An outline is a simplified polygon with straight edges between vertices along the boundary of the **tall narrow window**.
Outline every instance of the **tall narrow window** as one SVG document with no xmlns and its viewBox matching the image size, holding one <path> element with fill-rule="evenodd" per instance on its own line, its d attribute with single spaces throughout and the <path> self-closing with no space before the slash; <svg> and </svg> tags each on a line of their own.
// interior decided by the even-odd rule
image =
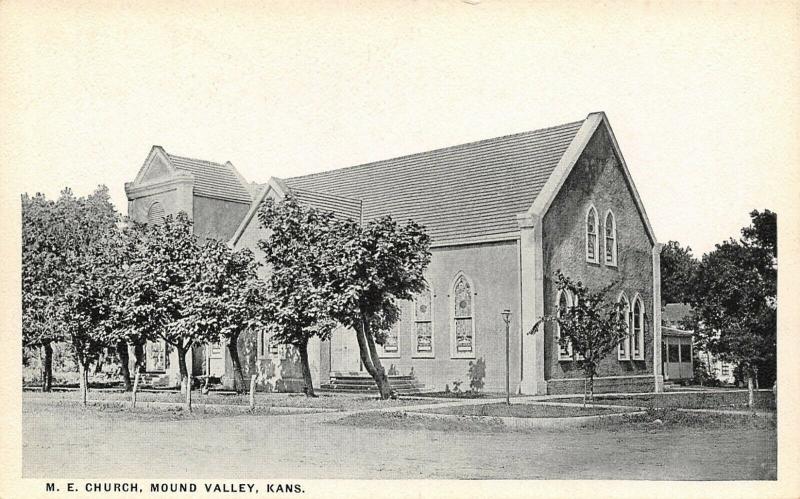
<svg viewBox="0 0 800 499">
<path fill-rule="evenodd" d="M 402 319 L 387 332 L 387 335 L 382 346 L 383 357 L 399 357 L 399 336 L 398 325 L 401 323 Z"/>
<path fill-rule="evenodd" d="M 615 218 L 611 210 L 609 210 L 606 215 L 605 220 L 605 264 L 611 266 L 617 266 L 617 235 Z"/>
<path fill-rule="evenodd" d="M 594 206 L 590 206 L 586 216 L 586 260 L 591 263 L 598 263 L 598 253 L 599 249 L 598 238 L 598 220 L 597 213 Z"/>
<path fill-rule="evenodd" d="M 638 295 L 634 300 L 632 310 L 632 321 L 633 326 L 632 339 L 632 354 L 634 359 L 639 360 L 644 360 L 644 329 L 643 325 L 644 321 L 643 313 L 644 309 L 641 298 Z"/>
<path fill-rule="evenodd" d="M 453 285 L 452 292 L 453 327 L 452 342 L 452 357 L 465 357 L 469 358 L 474 357 L 475 353 L 474 322 L 473 309 L 474 305 L 473 300 L 473 289 L 471 284 L 465 275 L 459 274 Z"/>
<path fill-rule="evenodd" d="M 626 325 L 626 329 L 629 333 L 620 342 L 618 348 L 618 360 L 630 360 L 630 303 L 624 293 L 619 298 L 618 302 L 622 304 L 622 309 L 621 313 L 624 318 Z"/>
<path fill-rule="evenodd" d="M 559 352 L 558 357 L 559 361 L 569 361 L 573 360 L 573 349 L 570 341 L 562 344 L 561 339 L 561 328 L 560 324 L 556 323 L 556 339 L 558 351 Z M 572 298 L 568 291 L 559 291 L 557 299 L 557 309 L 556 314 L 558 318 L 562 317 L 563 312 L 567 310 L 572 304 Z"/>
<path fill-rule="evenodd" d="M 414 299 L 415 313 L 415 335 L 416 339 L 415 356 L 420 357 L 434 357 L 433 331 L 431 301 L 431 290 L 427 287 Z"/>
</svg>

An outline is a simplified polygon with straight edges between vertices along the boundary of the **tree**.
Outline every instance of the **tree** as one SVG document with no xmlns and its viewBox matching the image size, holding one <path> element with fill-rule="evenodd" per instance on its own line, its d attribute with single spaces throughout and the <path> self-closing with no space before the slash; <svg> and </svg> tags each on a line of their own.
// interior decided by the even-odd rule
<svg viewBox="0 0 800 499">
<path fill-rule="evenodd" d="M 188 351 L 195 345 L 202 344 L 213 338 L 208 328 L 201 324 L 196 313 L 196 304 L 204 299 L 203 286 L 207 283 L 203 276 L 208 270 L 207 259 L 203 257 L 203 248 L 193 233 L 191 221 L 183 211 L 174 216 L 169 215 L 160 223 L 133 226 L 139 233 L 131 262 L 124 275 L 128 284 L 121 312 L 129 327 L 148 332 L 150 339 L 160 338 L 177 350 L 182 389 L 187 392 L 187 404 L 190 408 L 191 381 L 185 358 Z"/>
<path fill-rule="evenodd" d="M 571 304 L 560 303 L 555 315 L 544 316 L 539 319 L 528 334 L 535 334 L 542 325 L 548 322 L 556 324 L 560 329 L 559 345 L 566 348 L 570 344 L 574 356 L 585 374 L 584 406 L 588 390 L 590 399 L 594 399 L 593 382 L 600 361 L 615 349 L 630 333 L 626 316 L 628 312 L 622 303 L 606 301 L 606 295 L 613 286 L 613 283 L 596 292 L 591 291 L 579 281 L 574 281 L 557 269 L 555 276 L 556 288 L 561 292 L 569 293 L 572 297 Z"/>
<path fill-rule="evenodd" d="M 430 239 L 422 227 L 411 220 L 402 226 L 387 215 L 362 225 L 351 220 L 338 223 L 331 237 L 327 239 L 329 245 L 319 256 L 324 262 L 320 270 L 327 273 L 327 281 L 331 285 L 326 289 L 329 316 L 346 327 L 351 327 L 355 330 L 362 363 L 379 388 L 382 400 L 393 396 L 388 377 L 380 361 L 376 344 L 383 344 L 391 327 L 399 318 L 398 300 L 410 300 L 426 286 L 423 274 L 430 261 Z"/>
<path fill-rule="evenodd" d="M 707 342 L 711 351 L 725 361 L 738 363 L 748 381 L 749 403 L 752 407 L 754 381 L 760 369 L 774 372 L 776 354 L 777 306 L 776 300 L 777 282 L 777 248 L 776 215 L 769 210 L 751 212 L 752 224 L 742 230 L 742 239 L 738 241 L 732 239 L 716 245 L 715 249 L 702 258 L 694 285 L 695 294 L 692 303 L 694 310 L 695 329 Z"/>
<path fill-rule="evenodd" d="M 269 266 L 268 290 L 269 300 L 264 302 L 266 324 L 274 341 L 295 347 L 300 355 L 304 379 L 304 393 L 308 396 L 315 396 L 308 357 L 308 342 L 312 338 L 328 339 L 335 326 L 327 314 L 326 301 L 328 294 L 330 272 L 325 272 L 322 266 L 331 261 L 320 256 L 336 247 L 329 241 L 335 235 L 335 226 L 333 214 L 300 205 L 290 195 L 279 203 L 267 198 L 259 213 L 259 219 L 263 227 L 271 231 L 270 239 L 259 241 L 259 247 L 265 254 L 265 260 Z"/>
<path fill-rule="evenodd" d="M 202 257 L 205 270 L 201 276 L 202 282 L 198 300 L 191 303 L 189 314 L 195 317 L 198 328 L 203 331 L 203 336 L 227 345 L 234 369 L 234 388 L 240 393 L 246 387 L 238 349 L 238 340 L 242 333 L 248 330 L 256 331 L 263 328 L 263 305 L 267 302 L 266 287 L 258 275 L 259 265 L 251 251 L 247 250 L 234 251 L 225 244 L 215 240 L 208 240 L 202 247 Z"/>
<path fill-rule="evenodd" d="M 692 292 L 692 285 L 699 263 L 693 256 L 690 247 L 683 248 L 677 241 L 669 241 L 664 247 L 661 253 L 661 288 L 662 306 L 668 303 L 687 303 L 691 300 Z"/>
<path fill-rule="evenodd" d="M 63 340 L 63 327 L 59 321 L 58 300 L 62 284 L 58 277 L 57 271 L 61 261 L 59 249 L 60 245 L 51 229 L 54 217 L 55 203 L 38 193 L 34 196 L 22 194 L 22 334 L 23 346 L 37 348 L 40 354 L 41 368 L 42 391 L 50 391 L 52 384 L 52 343 Z"/>
</svg>

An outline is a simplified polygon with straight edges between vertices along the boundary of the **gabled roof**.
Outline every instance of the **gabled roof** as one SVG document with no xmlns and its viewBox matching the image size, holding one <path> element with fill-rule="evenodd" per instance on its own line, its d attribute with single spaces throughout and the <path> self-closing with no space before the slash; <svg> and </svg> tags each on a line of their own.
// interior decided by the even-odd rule
<svg viewBox="0 0 800 499">
<path fill-rule="evenodd" d="M 680 322 L 690 317 L 694 309 L 689 304 L 679 303 L 667 303 L 662 309 L 662 323 L 671 324 L 680 324 Z"/>
<path fill-rule="evenodd" d="M 361 200 L 338 196 L 326 193 L 322 193 L 296 188 L 290 188 L 289 190 L 299 203 L 307 205 L 319 210 L 333 212 L 334 216 L 344 219 L 351 219 L 358 222 L 361 218 L 362 204 Z"/>
<path fill-rule="evenodd" d="M 166 153 L 171 164 L 177 169 L 191 173 L 194 177 L 194 194 L 200 196 L 235 201 L 249 204 L 252 200 L 251 196 L 246 185 L 231 163 L 221 164 L 208 161 L 183 157 Z"/>
<path fill-rule="evenodd" d="M 346 168 L 284 179 L 285 184 L 294 192 L 302 191 L 361 200 L 363 204 L 363 221 L 388 214 L 402 222 L 411 219 L 425 226 L 433 241 L 437 242 L 504 235 L 518 231 L 517 215 L 529 209 L 584 122 L 580 121 L 549 128 L 479 141 Z"/>
</svg>

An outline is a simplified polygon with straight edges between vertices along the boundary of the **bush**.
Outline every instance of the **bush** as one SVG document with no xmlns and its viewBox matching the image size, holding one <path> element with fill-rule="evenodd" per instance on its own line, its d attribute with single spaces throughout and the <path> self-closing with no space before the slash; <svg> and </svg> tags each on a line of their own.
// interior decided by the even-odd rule
<svg viewBox="0 0 800 499">
<path fill-rule="evenodd" d="M 468 373 L 470 380 L 470 389 L 473 391 L 478 391 L 482 390 L 484 386 L 485 370 L 485 362 L 483 358 L 480 358 L 475 362 L 470 361 Z"/>
</svg>

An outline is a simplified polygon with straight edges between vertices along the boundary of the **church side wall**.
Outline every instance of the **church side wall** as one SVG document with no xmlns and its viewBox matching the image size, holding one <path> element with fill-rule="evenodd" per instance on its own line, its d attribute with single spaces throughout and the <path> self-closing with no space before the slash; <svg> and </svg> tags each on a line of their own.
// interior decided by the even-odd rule
<svg viewBox="0 0 800 499">
<path fill-rule="evenodd" d="M 193 201 L 194 232 L 198 237 L 215 239 L 226 242 L 231 238 L 250 208 L 249 204 L 210 198 L 195 195 Z"/>
<path fill-rule="evenodd" d="M 644 307 L 644 360 L 619 361 L 616 349 L 600 363 L 598 376 L 608 378 L 596 382 L 596 391 L 650 391 L 654 389 L 653 366 L 653 297 L 652 244 L 649 239 L 644 224 L 605 131 L 601 127 L 591 140 L 561 189 L 543 220 L 544 308 L 547 315 L 555 314 L 557 291 L 554 284 L 554 272 L 559 269 L 567 276 L 581 281 L 594 291 L 614 282 L 608 297 L 615 300 L 623 290 L 631 303 L 637 293 L 642 298 Z M 555 325 L 549 323 L 545 328 L 545 377 L 548 381 L 548 393 L 583 392 L 583 374 L 576 362 L 559 361 L 557 337 Z M 599 222 L 599 264 L 587 263 L 585 231 L 586 216 L 590 203 L 596 208 Z M 617 226 L 618 267 L 604 264 L 604 221 L 608 208 L 614 212 Z"/>
<path fill-rule="evenodd" d="M 510 326 L 510 370 L 511 390 L 514 391 L 520 380 L 520 354 L 519 311 L 520 295 L 518 242 L 510 242 L 438 248 L 432 249 L 432 259 L 425 276 L 432 290 L 434 358 L 421 358 L 416 353 L 416 335 L 413 303 L 402 303 L 402 318 L 397 326 L 399 342 L 399 357 L 383 358 L 382 362 L 387 371 L 391 369 L 401 375 L 408 375 L 412 369 L 417 379 L 430 389 L 443 390 L 447 384 L 452 390 L 454 381 L 460 381 L 462 391 L 470 388 L 469 363 L 483 358 L 486 366 L 485 391 L 505 391 L 505 326 L 501 314 L 506 307 L 512 311 Z M 460 271 L 473 283 L 473 295 L 475 330 L 475 358 L 451 358 L 451 317 L 454 306 L 451 295 L 453 282 Z"/>
</svg>

